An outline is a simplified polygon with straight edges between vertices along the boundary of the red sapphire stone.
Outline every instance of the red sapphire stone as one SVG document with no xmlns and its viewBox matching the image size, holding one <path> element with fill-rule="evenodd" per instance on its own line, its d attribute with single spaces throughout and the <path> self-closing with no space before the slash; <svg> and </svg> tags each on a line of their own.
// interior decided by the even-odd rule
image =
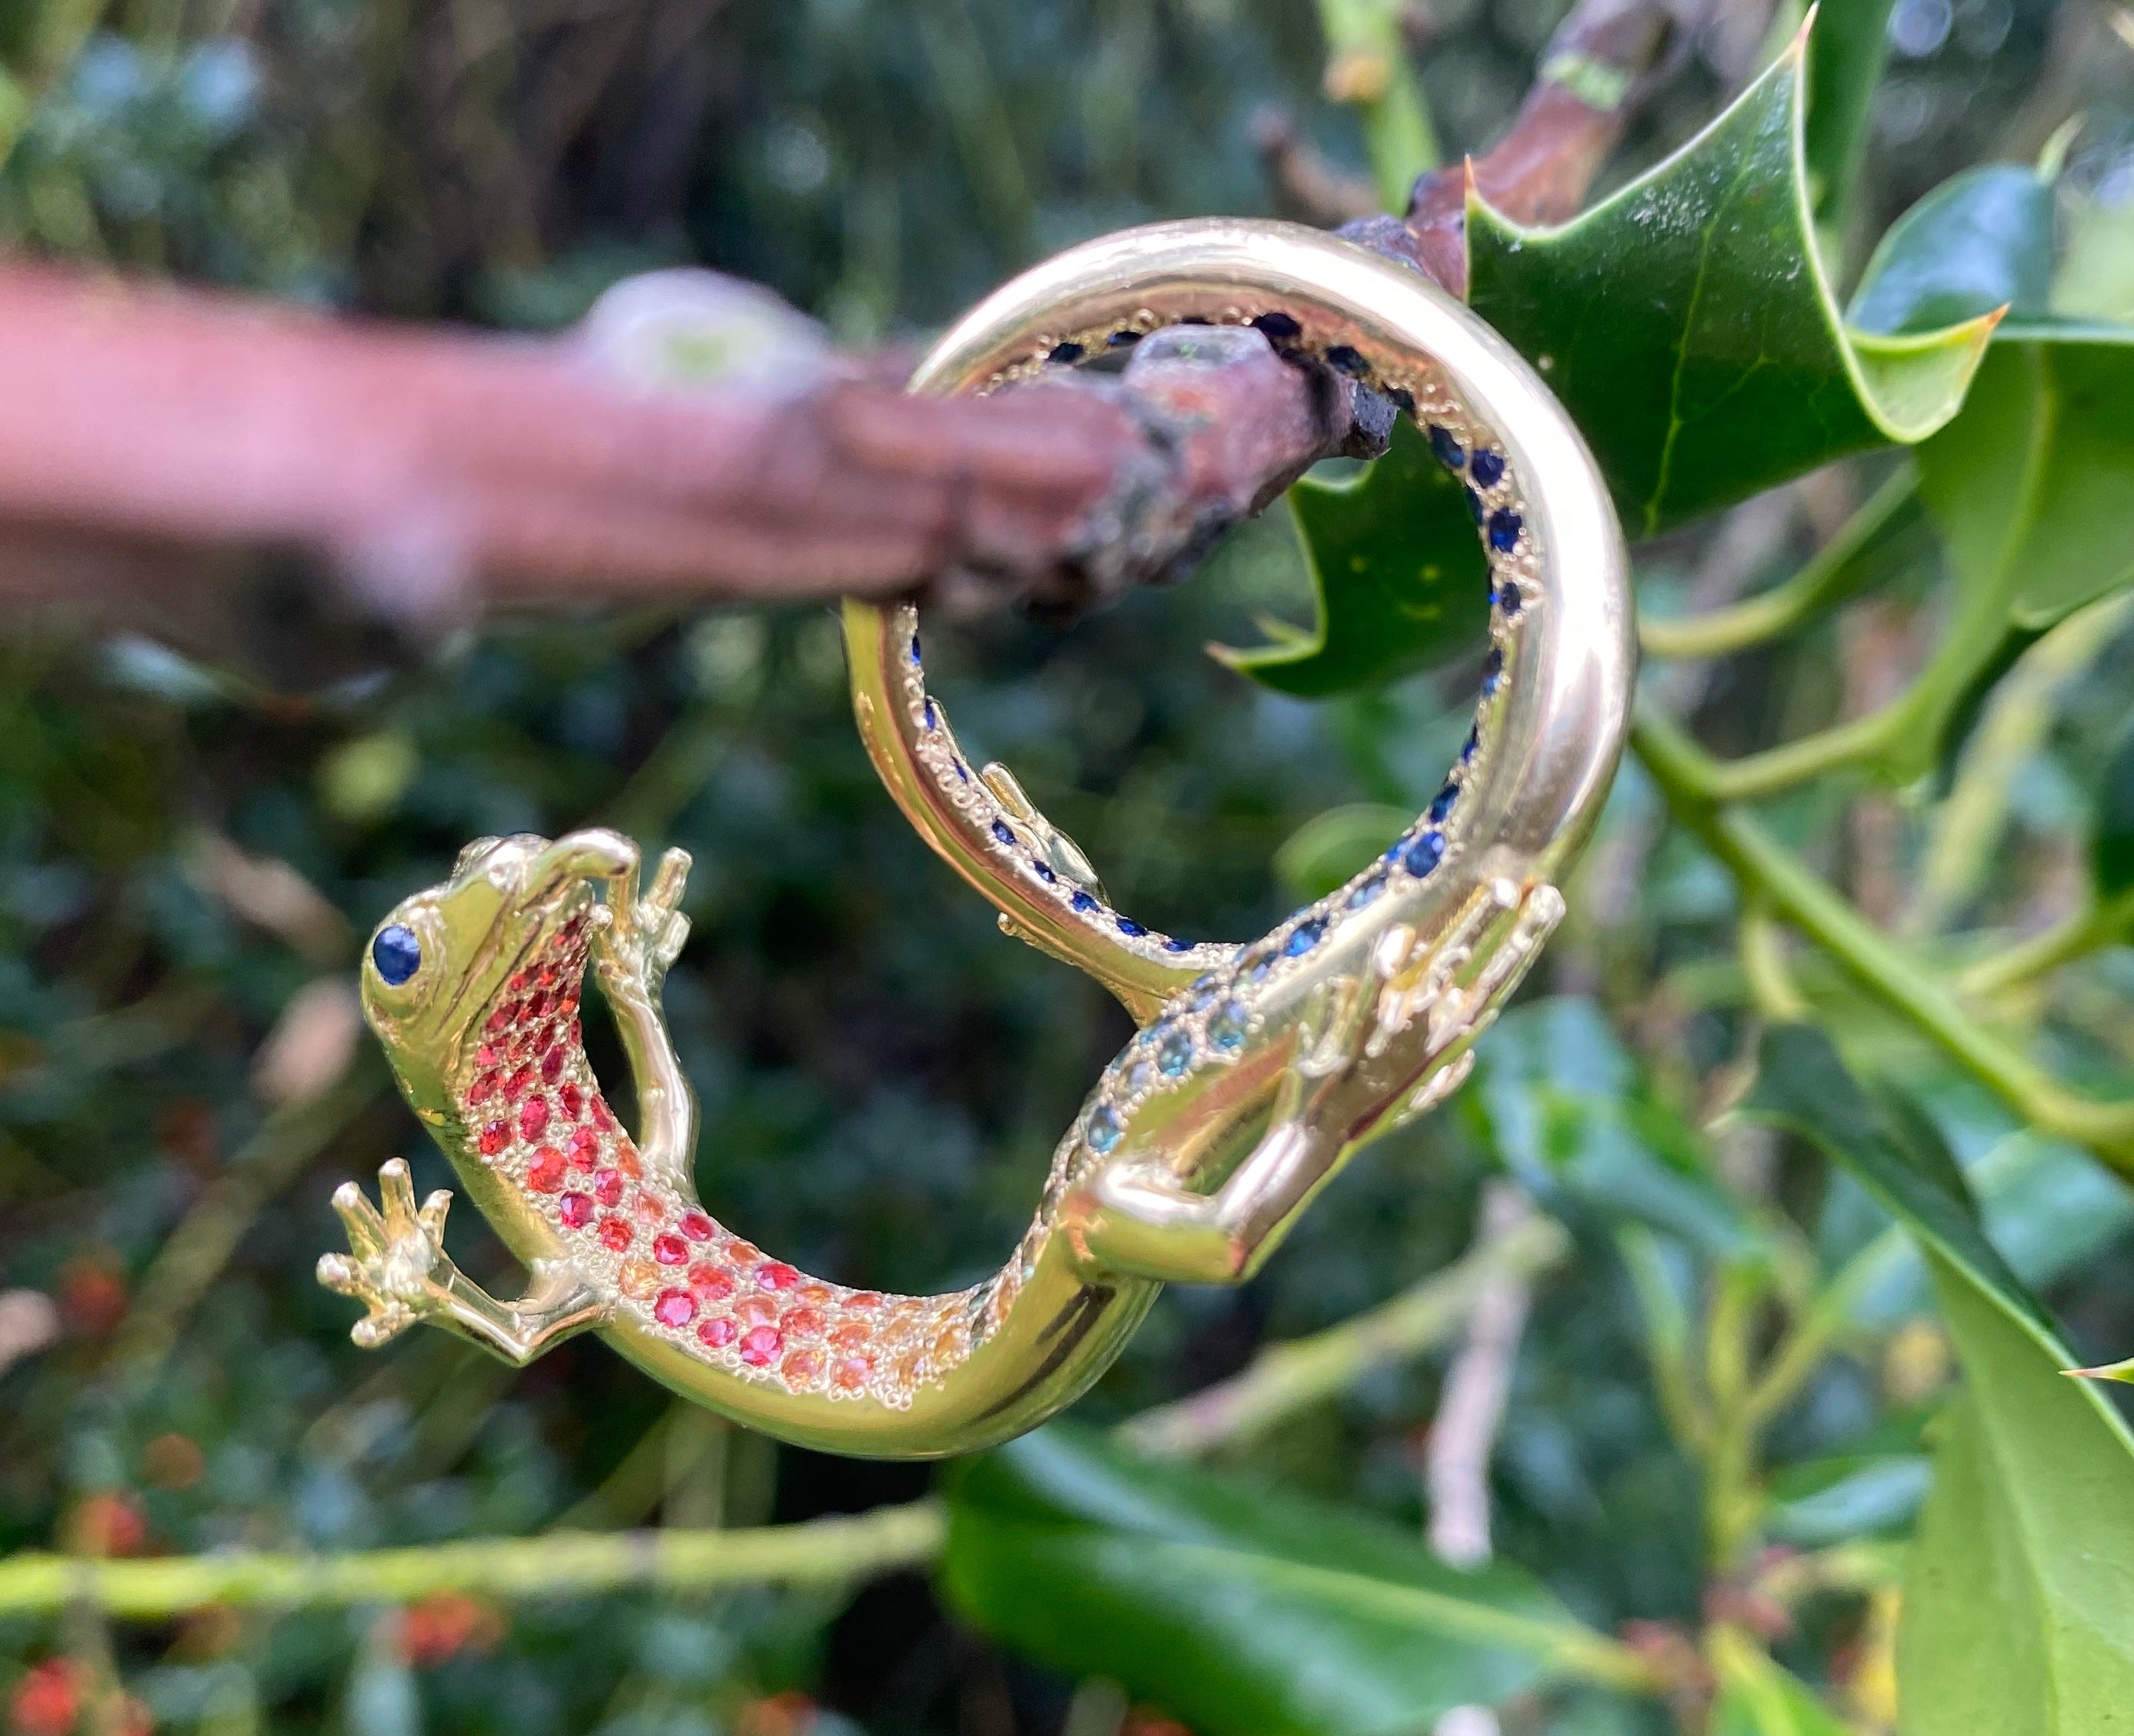
<svg viewBox="0 0 2134 1736">
<path fill-rule="evenodd" d="M 478 1146 L 481 1155 L 486 1157 L 493 1157 L 502 1152 L 509 1143 L 510 1135 L 508 1125 L 500 1120 L 489 1122 L 482 1128 L 478 1137 Z"/>
<path fill-rule="evenodd" d="M 688 1326 L 698 1314 L 698 1304 L 688 1291 L 678 1289 L 669 1289 L 660 1293 L 654 1302 L 653 1310 L 655 1319 L 662 1324 L 675 1330 Z"/>
<path fill-rule="evenodd" d="M 691 1267 L 688 1275 L 688 1283 L 700 1299 L 707 1301 L 725 1300 L 733 1295 L 734 1285 L 731 1275 L 722 1269 L 708 1262 L 699 1262 Z"/>
<path fill-rule="evenodd" d="M 873 1368 L 873 1358 L 864 1355 L 855 1355 L 839 1359 L 833 1372 L 833 1382 L 841 1391 L 854 1392 L 864 1388 Z"/>
<path fill-rule="evenodd" d="M 570 1160 L 577 1168 L 592 1168 L 597 1161 L 600 1152 L 600 1141 L 590 1128 L 580 1127 L 573 1132 L 570 1143 Z"/>
<path fill-rule="evenodd" d="M 688 1251 L 687 1246 L 679 1237 L 670 1234 L 664 1234 L 656 1237 L 653 1246 L 654 1257 L 658 1263 L 667 1266 L 680 1266 L 688 1263 Z"/>
<path fill-rule="evenodd" d="M 818 1309 L 804 1306 L 788 1309 L 780 1321 L 781 1329 L 789 1336 L 798 1338 L 813 1337 L 821 1332 L 824 1324 L 823 1316 Z"/>
<path fill-rule="evenodd" d="M 796 1269 L 787 1264 L 774 1261 L 766 1262 L 757 1267 L 755 1275 L 757 1283 L 767 1290 L 780 1291 L 791 1288 L 799 1281 L 800 1275 Z"/>
<path fill-rule="evenodd" d="M 581 1087 L 574 1082 L 567 1082 L 561 1086 L 559 1092 L 560 1106 L 566 1118 L 572 1121 L 577 1121 L 582 1114 L 584 1107 L 584 1094 Z"/>
<path fill-rule="evenodd" d="M 559 1215 L 563 1223 L 569 1228 L 583 1228 L 592 1221 L 596 1208 L 591 1196 L 582 1193 L 572 1192 L 563 1194 L 559 1203 Z"/>
<path fill-rule="evenodd" d="M 543 1145 L 536 1151 L 527 1172 L 526 1181 L 529 1187 L 538 1193 L 552 1194 L 559 1191 L 566 1177 L 566 1161 L 562 1152 L 552 1145 Z"/>
<path fill-rule="evenodd" d="M 714 1233 L 715 1227 L 709 1217 L 700 1210 L 690 1210 L 683 1213 L 678 1225 L 681 1234 L 691 1241 L 699 1242 L 707 1242 Z"/>
<path fill-rule="evenodd" d="M 782 1345 L 781 1336 L 775 1328 L 766 1325 L 754 1327 L 742 1335 L 740 1341 L 741 1356 L 745 1363 L 756 1367 L 767 1367 L 776 1357 Z"/>
<path fill-rule="evenodd" d="M 627 1222 L 619 1218 L 611 1216 L 602 1219 L 597 1232 L 603 1245 L 611 1251 L 620 1252 L 627 1248 L 634 1238 L 634 1231 Z"/>
<path fill-rule="evenodd" d="M 497 1073 L 493 1070 L 478 1074 L 468 1088 L 467 1100 L 470 1104 L 478 1105 L 485 1102 L 495 1092 L 499 1082 Z"/>
<path fill-rule="evenodd" d="M 698 1328 L 698 1335 L 702 1342 L 713 1348 L 723 1348 L 732 1342 L 736 1334 L 737 1329 L 731 1319 L 722 1316 L 704 1321 Z"/>
<path fill-rule="evenodd" d="M 614 1116 L 602 1098 L 596 1096 L 590 1105 L 591 1118 L 595 1125 L 603 1131 L 612 1131 L 616 1125 Z"/>
<path fill-rule="evenodd" d="M 519 1111 L 519 1123 L 521 1136 L 529 1141 L 538 1140 L 545 1131 L 550 1118 L 549 1102 L 544 1095 L 536 1094 L 527 1100 Z"/>
<path fill-rule="evenodd" d="M 560 1044 L 550 1047 L 543 1055 L 540 1065 L 540 1074 L 545 1083 L 553 1086 L 560 1078 L 566 1058 L 565 1052 Z"/>
<path fill-rule="evenodd" d="M 593 1191 L 602 1206 L 613 1207 L 620 1203 L 623 1195 L 625 1184 L 624 1179 L 617 1170 L 611 1168 L 596 1170 L 593 1179 Z"/>
</svg>

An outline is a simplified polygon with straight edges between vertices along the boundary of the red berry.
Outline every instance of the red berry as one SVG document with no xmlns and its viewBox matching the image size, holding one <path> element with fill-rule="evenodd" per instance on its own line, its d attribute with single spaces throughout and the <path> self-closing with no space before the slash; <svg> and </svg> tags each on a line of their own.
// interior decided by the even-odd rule
<svg viewBox="0 0 2134 1736">
<path fill-rule="evenodd" d="M 654 1303 L 653 1311 L 655 1318 L 661 1324 L 674 1329 L 683 1329 L 694 1319 L 698 1311 L 698 1304 L 688 1291 L 678 1289 L 671 1289 L 660 1293 Z"/>
<path fill-rule="evenodd" d="M 775 1358 L 782 1345 L 781 1334 L 772 1326 L 760 1325 L 751 1329 L 741 1335 L 740 1344 L 741 1359 L 752 1367 L 766 1367 Z"/>
</svg>

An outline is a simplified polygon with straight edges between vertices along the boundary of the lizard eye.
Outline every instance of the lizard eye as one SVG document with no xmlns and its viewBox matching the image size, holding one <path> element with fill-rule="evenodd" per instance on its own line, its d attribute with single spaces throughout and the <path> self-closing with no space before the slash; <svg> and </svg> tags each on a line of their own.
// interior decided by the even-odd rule
<svg viewBox="0 0 2134 1736">
<path fill-rule="evenodd" d="M 415 933 L 405 925 L 393 923 L 380 930 L 373 941 L 371 950 L 373 962 L 380 977 L 389 986 L 401 986 L 414 976 L 422 964 L 420 943 Z"/>
</svg>

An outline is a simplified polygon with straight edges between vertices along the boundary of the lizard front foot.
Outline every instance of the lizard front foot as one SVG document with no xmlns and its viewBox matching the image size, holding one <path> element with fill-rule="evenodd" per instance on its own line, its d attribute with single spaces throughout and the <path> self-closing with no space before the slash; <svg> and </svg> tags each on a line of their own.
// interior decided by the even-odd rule
<svg viewBox="0 0 2134 1736">
<path fill-rule="evenodd" d="M 326 1287 L 364 1303 L 367 1314 L 350 1329 L 353 1341 L 367 1349 L 384 1345 L 420 1319 L 442 1314 L 450 1309 L 456 1269 L 443 1250 L 441 1238 L 452 1196 L 440 1189 L 418 1208 L 408 1164 L 397 1157 L 384 1165 L 379 1173 L 381 1208 L 374 1206 L 355 1182 L 342 1183 L 331 1201 L 346 1231 L 350 1252 L 324 1254 L 317 1263 L 317 1278 Z"/>
<path fill-rule="evenodd" d="M 440 1189 L 418 1208 L 407 1164 L 395 1158 L 380 1169 L 380 1206 L 374 1208 L 355 1183 L 342 1184 L 331 1200 L 348 1232 L 350 1254 L 326 1253 L 318 1262 L 317 1276 L 326 1287 L 365 1303 L 367 1314 L 350 1329 L 354 1342 L 368 1349 L 385 1344 L 418 1321 L 427 1320 L 463 1336 L 514 1364 L 524 1365 L 558 1341 L 606 1320 L 613 1299 L 582 1278 L 567 1262 L 535 1263 L 535 1283 L 524 1297 L 509 1303 L 493 1298 L 461 1273 L 442 1248 L 442 1237 L 451 1195 Z"/>
</svg>

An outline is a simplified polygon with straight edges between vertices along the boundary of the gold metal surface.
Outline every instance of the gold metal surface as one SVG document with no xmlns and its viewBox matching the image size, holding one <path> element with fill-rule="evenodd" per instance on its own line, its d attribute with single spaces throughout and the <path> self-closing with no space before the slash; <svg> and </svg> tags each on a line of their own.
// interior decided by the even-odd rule
<svg viewBox="0 0 2134 1736">
<path fill-rule="evenodd" d="M 378 1343 L 426 1318 L 520 1362 L 588 1328 L 679 1392 L 783 1438 L 849 1454 L 928 1457 L 973 1449 L 1032 1426 L 1079 1395 L 1113 1359 L 1165 1281 L 1238 1282 L 1258 1269 L 1310 1201 L 1361 1144 L 1440 1102 L 1465 1077 L 1473 1040 L 1518 982 L 1563 909 L 1553 883 L 1589 830 L 1622 749 L 1633 670 L 1622 538 L 1596 470 L 1574 428 L 1533 370 L 1465 308 L 1401 267 L 1321 234 L 1280 224 L 1218 220 L 1136 229 L 1072 250 L 1015 280 L 962 320 L 925 359 L 916 390 L 987 391 L 1070 356 L 1183 321 L 1232 326 L 1279 316 L 1293 341 L 1398 394 L 1460 451 L 1492 566 L 1494 655 L 1473 737 L 1439 799 L 1383 862 L 1248 945 L 1185 945 L 1112 908 L 1088 861 L 1001 768 L 969 765 L 925 683 L 913 610 L 847 604 L 855 716 L 884 784 L 922 835 L 1022 938 L 1106 982 L 1145 1028 L 1104 1074 L 1059 1147 L 1032 1226 L 1002 1270 L 972 1290 L 932 1298 L 886 1297 L 809 1278 L 715 1222 L 698 1206 L 691 1171 L 695 1112 L 659 1010 L 659 984 L 688 928 L 677 910 L 688 859 L 671 851 L 641 897 L 636 846 L 605 831 L 471 845 L 451 881 L 408 899 L 382 925 L 364 968 L 364 1003 L 403 1088 L 481 1211 L 534 1274 L 525 1297 L 499 1302 L 459 1275 L 439 1246 L 445 1195 L 417 1206 L 402 1165 L 388 1166 L 378 1208 L 350 1184 L 336 1195 L 352 1246 L 321 1262 L 321 1280 L 366 1304 L 357 1340 Z M 577 996 L 588 963 L 618 1019 L 641 1111 L 635 1140 L 614 1123 L 578 1044 Z"/>
</svg>

